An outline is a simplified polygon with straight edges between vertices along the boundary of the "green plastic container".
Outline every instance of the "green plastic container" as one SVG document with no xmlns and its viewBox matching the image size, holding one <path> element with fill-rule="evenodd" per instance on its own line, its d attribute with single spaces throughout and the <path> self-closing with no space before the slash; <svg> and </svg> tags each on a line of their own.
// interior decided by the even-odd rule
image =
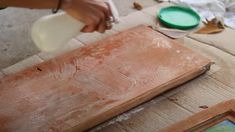
<svg viewBox="0 0 235 132">
<path fill-rule="evenodd" d="M 170 6 L 168 7 L 162 8 L 157 16 L 162 24 L 163 24 L 168 27 L 172 28 L 185 30 L 194 28 L 198 26 L 200 22 L 200 16 L 193 10 L 187 7 L 179 6 Z"/>
</svg>

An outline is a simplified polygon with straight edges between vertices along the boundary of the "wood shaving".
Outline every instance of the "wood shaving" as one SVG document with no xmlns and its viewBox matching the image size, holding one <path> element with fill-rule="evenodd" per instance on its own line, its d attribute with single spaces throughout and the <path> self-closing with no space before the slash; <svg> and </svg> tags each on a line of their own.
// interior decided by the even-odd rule
<svg viewBox="0 0 235 132">
<path fill-rule="evenodd" d="M 210 108 L 206 105 L 203 105 L 201 106 L 198 107 L 204 109 Z"/>
<path fill-rule="evenodd" d="M 162 0 L 156 0 L 156 2 L 161 3 L 165 1 Z"/>
<path fill-rule="evenodd" d="M 137 2 L 134 2 L 133 4 L 133 8 L 137 10 L 142 10 L 143 8 L 143 6 Z"/>
<path fill-rule="evenodd" d="M 216 18 L 215 18 L 210 21 L 207 20 L 207 23 L 204 24 L 206 25 L 195 33 L 202 34 L 212 34 L 222 32 L 224 29 L 225 28 L 223 22 L 220 20 Z"/>
<path fill-rule="evenodd" d="M 169 100 L 175 102 L 179 100 L 176 98 L 169 98 Z"/>
</svg>

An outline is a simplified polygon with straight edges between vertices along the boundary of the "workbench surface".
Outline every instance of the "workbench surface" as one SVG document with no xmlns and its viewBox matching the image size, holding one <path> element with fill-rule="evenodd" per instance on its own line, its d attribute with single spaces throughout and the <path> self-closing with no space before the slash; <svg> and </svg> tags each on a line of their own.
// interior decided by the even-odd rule
<svg viewBox="0 0 235 132">
<path fill-rule="evenodd" d="M 135 131 L 139 132 L 148 131 L 148 132 L 157 131 L 161 129 L 188 117 L 202 110 L 208 106 L 209 107 L 223 101 L 231 99 L 235 99 L 235 34 L 235 30 L 227 28 L 221 33 L 210 35 L 204 35 L 192 34 L 184 38 L 177 40 L 183 42 L 183 45 L 209 58 L 215 62 L 210 71 L 203 75 L 191 81 L 172 90 L 160 95 L 145 103 L 138 106 L 133 109 L 122 114 L 90 130 L 91 131 L 108 131 L 116 132 Z M 169 5 L 166 3 L 161 3 L 149 8 L 144 9 L 144 10 L 132 13 L 122 18 L 120 23 L 114 26 L 114 28 L 104 34 L 95 33 L 91 34 L 86 34 L 79 36 L 74 39 L 62 50 L 51 53 L 41 53 L 0 71 L 0 78 L 6 75 L 11 74 L 54 57 L 58 55 L 71 50 L 88 44 L 95 41 L 135 26 L 141 24 L 153 25 L 156 24 L 156 13 L 160 8 Z"/>
</svg>

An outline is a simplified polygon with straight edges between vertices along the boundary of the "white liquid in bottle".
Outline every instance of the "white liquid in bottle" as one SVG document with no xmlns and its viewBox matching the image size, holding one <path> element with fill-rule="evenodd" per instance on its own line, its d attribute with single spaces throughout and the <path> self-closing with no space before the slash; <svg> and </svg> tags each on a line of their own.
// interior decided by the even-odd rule
<svg viewBox="0 0 235 132">
<path fill-rule="evenodd" d="M 46 16 L 45 16 L 41 18 L 37 21 L 34 24 L 32 28 L 31 36 L 34 42 L 37 46 L 39 48 L 43 51 L 47 51 L 48 52 L 53 51 L 59 48 L 61 48 L 65 45 L 74 37 L 82 33 L 79 31 L 86 25 L 82 23 L 70 16 L 63 12 L 61 13 L 54 14 Z M 106 0 L 107 4 L 109 4 L 113 17 L 113 22 L 117 23 L 119 20 L 119 14 L 112 0 Z"/>
<path fill-rule="evenodd" d="M 81 33 L 80 31 L 84 26 L 84 24 L 75 19 L 63 12 L 61 13 L 59 13 L 51 15 L 46 16 L 41 18 L 33 24 L 31 35 L 34 42 L 37 46 L 39 48 L 43 51 L 47 51 L 47 52 L 55 50 L 62 47 L 74 37 L 80 34 Z"/>
</svg>

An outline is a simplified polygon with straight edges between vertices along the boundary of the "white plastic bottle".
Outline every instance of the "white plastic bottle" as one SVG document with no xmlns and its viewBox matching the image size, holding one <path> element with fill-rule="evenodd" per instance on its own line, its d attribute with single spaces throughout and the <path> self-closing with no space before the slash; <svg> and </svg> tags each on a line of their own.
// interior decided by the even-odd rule
<svg viewBox="0 0 235 132">
<path fill-rule="evenodd" d="M 31 35 L 34 42 L 37 46 L 40 49 L 47 52 L 55 50 L 62 47 L 69 42 L 70 39 L 80 34 L 80 30 L 83 28 L 84 24 L 80 22 L 63 12 L 62 13 L 58 13 L 56 14 L 50 15 L 43 17 L 34 23 L 34 26 L 33 24 Z"/>
<path fill-rule="evenodd" d="M 49 52 L 61 48 L 65 45 L 74 37 L 80 34 L 80 30 L 84 27 L 84 24 L 75 19 L 64 12 L 55 14 L 45 16 L 41 18 L 37 21 L 34 24 L 32 28 L 31 36 L 34 42 L 37 46 L 39 48 L 43 51 Z M 114 22 L 117 22 L 118 20 L 119 15 L 117 10 L 112 1 L 113 0 L 107 0 L 107 2 L 110 6 L 113 16 Z"/>
</svg>

